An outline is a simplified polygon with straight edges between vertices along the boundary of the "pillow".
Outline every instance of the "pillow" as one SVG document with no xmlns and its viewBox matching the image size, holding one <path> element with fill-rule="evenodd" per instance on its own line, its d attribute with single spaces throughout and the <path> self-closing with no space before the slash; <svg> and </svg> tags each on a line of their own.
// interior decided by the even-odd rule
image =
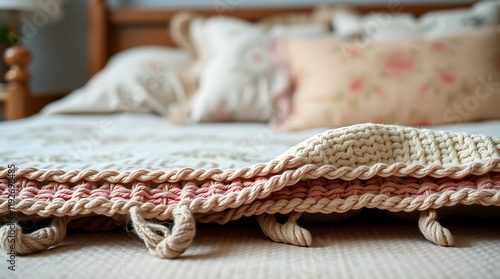
<svg viewBox="0 0 500 279">
<path fill-rule="evenodd" d="M 431 37 L 435 37 L 444 34 L 450 34 L 455 32 L 459 32 L 464 30 L 468 30 L 480 27 L 498 25 L 500 22 L 500 1 L 495 0 L 493 1 L 480 1 L 476 3 L 469 9 L 459 9 L 429 12 L 421 16 L 419 23 L 426 36 Z"/>
<path fill-rule="evenodd" d="M 471 8 L 463 9 L 454 9 L 428 12 L 416 20 L 412 14 L 404 13 L 399 13 L 396 7 L 388 12 L 382 12 L 372 13 L 365 16 L 361 16 L 355 13 L 344 10 L 340 10 L 333 13 L 332 20 L 332 24 L 335 26 L 334 33 L 337 37 L 346 38 L 355 35 L 362 35 L 364 39 L 379 40 L 393 38 L 426 36 L 425 37 L 433 38 L 444 35 L 486 26 L 493 26 L 500 23 L 500 1 L 481 1 L 474 4 Z"/>
<path fill-rule="evenodd" d="M 321 26 L 326 29 L 330 29 L 331 21 L 331 17 L 334 12 L 341 11 L 349 11 L 353 13 L 354 9 L 348 6 L 339 4 L 333 5 L 319 5 L 313 8 L 311 12 L 278 14 L 262 18 L 256 22 L 257 25 L 265 29 L 270 29 L 276 26 L 311 26 L 309 25 Z M 170 21 L 170 31 L 172 38 L 177 45 L 191 52 L 193 56 L 197 57 L 196 49 L 192 41 L 192 37 L 190 33 L 190 26 L 193 20 L 198 19 L 203 19 L 203 16 L 192 12 L 183 11 L 175 14 Z"/>
<path fill-rule="evenodd" d="M 360 49 L 345 41 L 332 37 L 308 38 L 289 38 L 284 43 L 290 62 L 291 71 L 296 88 L 293 98 L 292 113 L 283 124 L 285 130 L 296 130 L 317 127 L 337 127 L 369 122 L 420 126 L 500 118 L 500 89 L 498 85 L 500 78 L 500 29 L 489 27 L 435 39 L 404 39 L 373 42 Z"/>
<path fill-rule="evenodd" d="M 190 118 L 192 122 L 231 121 L 269 121 L 273 115 L 273 103 L 276 96 L 289 88 L 289 77 L 287 71 L 282 65 L 278 50 L 279 46 L 279 38 L 290 35 L 302 36 L 324 34 L 328 32 L 327 28 L 323 25 L 276 26 L 268 31 L 254 24 L 234 18 L 226 17 L 212 17 L 207 19 L 194 19 L 190 25 L 190 35 L 198 56 L 198 70 L 199 84 L 192 100 Z"/>
<path fill-rule="evenodd" d="M 41 113 L 45 114 L 68 113 L 110 113 L 119 112 L 142 113 L 154 113 L 165 114 L 174 107 L 176 102 L 186 99 L 186 94 L 183 83 L 182 71 L 187 68 L 193 60 L 190 54 L 182 50 L 156 46 L 147 46 L 129 49 L 118 53 L 109 60 L 105 68 L 92 77 L 84 87 L 75 90 L 63 98 L 48 105 L 42 109 Z"/>
<path fill-rule="evenodd" d="M 382 39 L 400 37 L 409 37 L 421 35 L 421 31 L 417 24 L 414 15 L 407 13 L 400 13 L 396 14 L 379 12 L 363 16 L 347 11 L 338 11 L 334 13 L 332 22 L 335 27 L 334 31 L 334 35 L 340 38 L 347 38 L 357 34 L 362 34 L 364 38 L 377 39 Z"/>
</svg>

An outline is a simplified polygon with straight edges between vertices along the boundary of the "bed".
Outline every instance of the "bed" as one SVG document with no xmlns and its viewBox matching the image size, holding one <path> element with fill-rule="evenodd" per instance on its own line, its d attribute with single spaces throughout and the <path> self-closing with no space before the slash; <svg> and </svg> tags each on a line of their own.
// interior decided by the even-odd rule
<svg viewBox="0 0 500 279">
<path fill-rule="evenodd" d="M 163 276 L 186 278 L 266 278 L 270 277 L 327 278 L 334 276 L 349 278 L 449 277 L 466 278 L 472 276 L 495 278 L 500 275 L 495 263 L 500 259 L 498 225 L 500 194 L 500 158 L 500 120 L 430 126 L 425 129 L 376 124 L 367 124 L 332 130 L 322 127 L 290 132 L 272 130 L 267 123 L 245 122 L 203 123 L 180 126 L 166 125 L 164 117 L 151 114 L 35 115 L 24 119 L 53 98 L 31 96 L 26 79 L 13 77 L 9 83 L 10 119 L 24 118 L 3 123 L 0 156 L 2 196 L 3 248 L 7 247 L 7 261 L 13 260 L 9 251 L 9 235 L 15 235 L 17 254 L 35 254 L 14 258 L 15 276 L 24 277 L 36 273 L 43 277 L 68 278 Z M 114 53 L 141 45 L 175 45 L 166 28 L 177 10 L 108 9 L 104 0 L 89 1 L 89 49 L 90 77 L 99 72 Z M 224 15 L 255 21 L 271 15 L 310 12 L 313 7 L 224 10 Z M 403 10 L 418 15 L 433 10 L 468 6 L 464 4 L 402 5 Z M 15 170 L 16 190 L 13 209 L 9 204 L 10 170 Z M 11 61 L 16 71 L 24 71 L 25 59 L 13 57 Z M 384 6 L 358 6 L 362 13 L 388 9 Z M 8 228 L 13 212 L 19 222 L 15 229 Z M 207 16 L 221 13 L 213 10 L 197 10 L 198 14 Z M 397 146 L 388 151 L 383 147 L 388 138 Z M 449 217 L 441 225 L 436 215 Z M 22 49 L 12 55 L 28 56 Z M 437 149 L 441 151 L 440 160 L 433 157 Z"/>
</svg>

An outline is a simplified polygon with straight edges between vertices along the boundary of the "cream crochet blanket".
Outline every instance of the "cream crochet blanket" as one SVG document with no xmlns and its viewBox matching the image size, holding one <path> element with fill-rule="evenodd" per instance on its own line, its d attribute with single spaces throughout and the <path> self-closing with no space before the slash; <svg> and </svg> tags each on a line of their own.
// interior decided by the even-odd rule
<svg viewBox="0 0 500 279">
<path fill-rule="evenodd" d="M 453 244 L 453 236 L 436 221 L 436 208 L 461 204 L 500 205 L 500 137 L 455 133 L 377 124 L 364 124 L 327 131 L 299 144 L 270 162 L 232 170 L 208 169 L 184 169 L 166 172 L 141 170 L 123 172 L 88 170 L 66 172 L 59 170 L 17 169 L 15 173 L 15 194 L 10 193 L 9 168 L 0 167 L 0 215 L 6 223 L 0 229 L 0 243 L 6 251 L 12 250 L 12 241 L 17 254 L 26 254 L 40 251 L 58 243 L 65 237 L 67 223 L 75 219 L 87 216 L 107 216 L 119 221 L 130 219 L 136 232 L 154 255 L 163 258 L 176 258 L 189 247 L 195 235 L 196 221 L 225 223 L 246 216 L 256 215 L 263 232 L 274 241 L 309 247 L 313 239 L 308 230 L 299 226 L 296 222 L 302 212 L 321 213 L 344 212 L 365 207 L 397 211 L 421 211 L 419 227 L 426 238 L 440 245 L 448 246 Z M 26 219 L 54 218 L 49 226 L 30 233 L 23 233 L 19 224 L 8 219 L 14 213 Z M 174 220 L 172 230 L 157 222 L 150 222 L 145 219 L 160 221 Z M 283 224 L 276 222 L 276 213 L 288 215 L 288 221 Z"/>
</svg>

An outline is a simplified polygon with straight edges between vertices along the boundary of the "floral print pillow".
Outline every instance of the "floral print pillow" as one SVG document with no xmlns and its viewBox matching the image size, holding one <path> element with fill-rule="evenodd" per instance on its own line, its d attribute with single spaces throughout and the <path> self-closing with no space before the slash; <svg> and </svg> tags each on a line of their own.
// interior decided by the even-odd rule
<svg viewBox="0 0 500 279">
<path fill-rule="evenodd" d="M 154 113 L 166 115 L 176 112 L 176 108 L 181 100 L 185 97 L 188 85 L 183 76 L 186 70 L 193 61 L 193 57 L 187 52 L 183 50 L 159 46 L 141 46 L 128 49 L 118 53 L 111 58 L 103 69 L 96 74 L 81 88 L 75 90 L 63 98 L 49 104 L 42 109 L 41 114 L 66 114 L 89 113 Z"/>
<path fill-rule="evenodd" d="M 284 42 L 295 87 L 292 104 L 292 113 L 286 119 L 283 127 L 287 130 L 296 130 L 317 127 L 337 127 L 369 122 L 418 126 L 433 125 L 500 118 L 500 28 L 487 27 L 435 39 L 405 39 L 381 41 L 362 44 L 357 41 L 348 41 L 330 37 L 311 38 L 307 39 L 289 38 Z"/>
<path fill-rule="evenodd" d="M 200 66 L 199 86 L 192 100 L 190 116 L 191 122 L 258 121 L 267 121 L 272 117 L 273 99 L 278 92 L 286 87 L 287 73 L 279 68 L 272 58 L 272 40 L 265 30 L 251 23 L 241 20 L 225 17 L 215 17 L 203 20 L 202 24 L 195 25 L 199 30 L 193 32 L 201 38 L 195 39 L 197 52 L 202 54 L 203 65 Z"/>
<path fill-rule="evenodd" d="M 282 109 L 275 102 L 276 97 L 284 94 L 289 88 L 290 78 L 280 55 L 280 38 L 291 34 L 296 35 L 311 36 L 327 32 L 323 25 L 276 26 L 268 30 L 250 22 L 235 18 L 221 16 L 192 20 L 190 33 L 196 49 L 199 54 L 199 84 L 191 103 L 190 118 L 191 122 L 257 121 L 264 122 L 273 118 Z"/>
</svg>

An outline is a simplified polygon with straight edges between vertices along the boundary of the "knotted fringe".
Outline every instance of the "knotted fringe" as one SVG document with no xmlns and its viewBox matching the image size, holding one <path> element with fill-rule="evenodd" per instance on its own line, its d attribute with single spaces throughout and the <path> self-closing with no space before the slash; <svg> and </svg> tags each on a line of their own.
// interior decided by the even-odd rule
<svg viewBox="0 0 500 279">
<path fill-rule="evenodd" d="M 448 229 L 443 227 L 437 220 L 436 222 L 437 216 L 436 210 L 432 209 L 428 209 L 430 210 L 421 211 L 419 221 L 419 227 L 421 231 L 425 238 L 441 246 L 453 246 L 454 239 L 451 233 Z"/>
<path fill-rule="evenodd" d="M 258 222 L 261 228 L 265 235 L 269 237 L 272 241 L 278 242 L 300 246 L 311 246 L 312 242 L 312 237 L 310 233 L 307 229 L 301 227 L 297 224 L 297 220 L 301 217 L 301 213 L 296 212 L 292 212 L 289 217 L 287 221 L 283 224 L 279 223 L 274 215 L 265 214 L 259 215 L 257 217 Z"/>
<path fill-rule="evenodd" d="M 191 244 L 194 238 L 196 231 L 196 226 L 194 218 L 186 204 L 182 204 L 173 210 L 174 224 L 172 230 L 170 230 L 163 225 L 150 222 L 148 222 L 141 216 L 139 206 L 132 207 L 129 214 L 131 218 L 134 229 L 138 236 L 142 239 L 149 250 L 152 254 L 160 258 L 167 259 L 165 258 L 171 259 L 176 258 L 182 254 Z"/>
<path fill-rule="evenodd" d="M 69 222 L 76 217 L 64 216 L 66 217 L 55 217 L 49 226 L 35 231 L 28 234 L 24 234 L 21 227 L 16 223 L 8 223 L 0 228 L 0 244 L 5 251 L 13 251 L 17 254 L 29 254 L 39 252 L 59 243 L 64 239 L 68 222 Z"/>
</svg>

